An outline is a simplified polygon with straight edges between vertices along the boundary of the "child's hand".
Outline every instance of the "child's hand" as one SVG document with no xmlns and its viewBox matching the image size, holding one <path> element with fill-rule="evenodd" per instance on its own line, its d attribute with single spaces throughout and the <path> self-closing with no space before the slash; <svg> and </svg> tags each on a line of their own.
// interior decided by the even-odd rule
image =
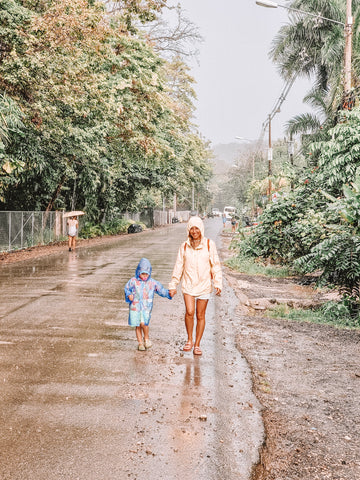
<svg viewBox="0 0 360 480">
<path fill-rule="evenodd" d="M 169 294 L 172 299 L 175 294 L 176 294 L 176 290 L 172 289 L 173 290 L 169 290 Z"/>
<path fill-rule="evenodd" d="M 132 302 L 134 298 L 134 295 L 132 294 L 131 293 L 128 297 L 128 299 Z"/>
<path fill-rule="evenodd" d="M 216 293 L 217 296 L 221 296 L 221 289 L 219 288 L 217 288 L 215 289 Z"/>
</svg>

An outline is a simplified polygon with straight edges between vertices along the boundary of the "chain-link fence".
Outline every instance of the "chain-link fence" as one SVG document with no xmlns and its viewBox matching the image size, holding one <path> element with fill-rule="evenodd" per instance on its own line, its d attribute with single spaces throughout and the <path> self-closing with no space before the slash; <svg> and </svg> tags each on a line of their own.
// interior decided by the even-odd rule
<svg viewBox="0 0 360 480">
<path fill-rule="evenodd" d="M 63 218 L 63 212 L 44 212 L 38 211 L 34 212 L 12 211 L 2 211 L 0 214 L 0 251 L 19 249 L 41 244 L 46 244 L 58 240 L 65 235 L 66 225 L 66 219 Z"/>
</svg>

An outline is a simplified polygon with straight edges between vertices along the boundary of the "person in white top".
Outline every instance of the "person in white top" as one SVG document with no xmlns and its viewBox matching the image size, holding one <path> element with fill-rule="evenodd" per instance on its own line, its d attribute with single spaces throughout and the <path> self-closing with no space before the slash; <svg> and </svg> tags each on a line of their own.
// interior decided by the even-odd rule
<svg viewBox="0 0 360 480">
<path fill-rule="evenodd" d="M 69 251 L 75 250 L 76 244 L 76 234 L 77 236 L 79 226 L 78 221 L 76 216 L 72 216 L 67 222 L 68 238 L 68 243 Z"/>
<path fill-rule="evenodd" d="M 172 298 L 176 293 L 176 287 L 182 279 L 182 290 L 186 310 L 185 317 L 185 323 L 188 339 L 183 348 L 184 352 L 193 350 L 194 355 L 202 355 L 200 344 L 205 328 L 205 313 L 212 289 L 215 288 L 216 295 L 220 295 L 222 288 L 222 275 L 221 266 L 215 243 L 204 236 L 204 225 L 202 220 L 198 216 L 191 217 L 187 225 L 187 233 L 188 237 L 186 241 L 182 243 L 179 249 L 171 280 L 169 284 L 169 293 Z M 193 341 L 194 317 L 196 312 L 196 327 L 195 344 Z"/>
</svg>

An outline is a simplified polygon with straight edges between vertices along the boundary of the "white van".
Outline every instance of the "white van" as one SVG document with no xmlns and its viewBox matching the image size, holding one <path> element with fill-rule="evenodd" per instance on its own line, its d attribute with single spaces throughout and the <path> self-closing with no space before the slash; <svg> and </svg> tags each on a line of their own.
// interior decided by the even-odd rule
<svg viewBox="0 0 360 480">
<path fill-rule="evenodd" d="M 236 215 L 236 208 L 231 206 L 225 206 L 224 211 L 225 217 L 226 215 L 226 220 L 231 220 L 232 216 L 235 215 Z"/>
</svg>

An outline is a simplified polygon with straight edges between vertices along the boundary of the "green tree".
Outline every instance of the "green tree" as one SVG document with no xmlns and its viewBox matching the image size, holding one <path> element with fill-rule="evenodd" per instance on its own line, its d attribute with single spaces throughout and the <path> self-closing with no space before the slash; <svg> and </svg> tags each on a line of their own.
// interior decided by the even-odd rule
<svg viewBox="0 0 360 480">
<path fill-rule="evenodd" d="M 144 40 L 128 34 L 123 20 L 124 16 L 105 21 L 103 5 L 83 0 L 62 0 L 58 2 L 23 2 L 30 10 L 21 10 L 23 16 L 17 15 L 16 9 L 12 9 L 6 21 L 9 28 L 15 21 L 19 39 L 11 44 L 0 65 L 1 87 L 17 100 L 24 114 L 24 136 L 14 135 L 10 151 L 13 161 L 23 162 L 24 169 L 14 187 L 5 191 L 4 208 L 25 208 L 30 209 L 70 207 L 85 208 L 91 217 L 100 219 L 111 211 L 133 207 L 141 192 L 157 188 L 164 192 L 175 191 L 173 177 L 184 177 L 187 166 L 187 155 L 193 142 L 193 128 L 189 121 L 191 113 L 191 79 L 179 61 L 173 69 L 182 75 L 184 82 L 171 84 L 169 73 L 171 69 Z M 205 144 L 198 139 L 199 163 L 206 165 Z M 137 7 L 133 1 L 130 8 Z"/>
</svg>

